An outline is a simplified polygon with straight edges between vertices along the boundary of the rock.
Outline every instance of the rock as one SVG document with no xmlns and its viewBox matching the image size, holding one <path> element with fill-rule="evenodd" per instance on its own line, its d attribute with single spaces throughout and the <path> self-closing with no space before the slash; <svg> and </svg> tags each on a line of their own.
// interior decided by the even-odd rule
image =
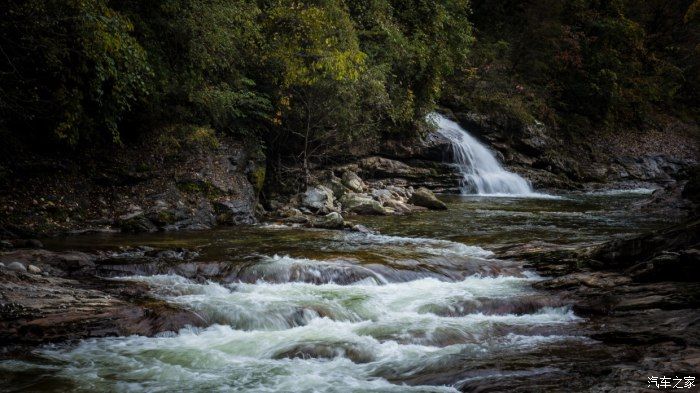
<svg viewBox="0 0 700 393">
<path fill-rule="evenodd" d="M 333 191 L 326 187 L 321 185 L 317 186 L 309 186 L 305 192 L 301 197 L 301 202 L 302 206 L 306 207 L 318 213 L 327 213 L 334 210 L 334 198 Z"/>
<path fill-rule="evenodd" d="M 445 136 L 437 132 L 432 132 L 422 141 L 414 155 L 416 157 L 434 161 L 445 161 L 447 155 L 452 149 L 452 142 Z"/>
<path fill-rule="evenodd" d="M 351 190 L 357 193 L 363 192 L 366 186 L 363 181 L 356 173 L 349 171 L 345 171 L 342 176 L 342 184 Z"/>
<path fill-rule="evenodd" d="M 351 227 L 352 230 L 358 232 L 368 234 L 376 234 L 377 232 L 370 229 L 365 226 L 360 224 L 356 224 Z"/>
<path fill-rule="evenodd" d="M 384 203 L 384 206 L 392 209 L 399 214 L 416 212 L 421 211 L 425 211 L 429 209 L 420 206 L 410 205 L 397 200 L 389 200 Z"/>
<path fill-rule="evenodd" d="M 406 201 L 410 196 L 410 195 L 406 188 L 390 185 L 386 187 L 386 189 L 402 198 L 405 198 Z"/>
<path fill-rule="evenodd" d="M 319 218 L 315 221 L 313 225 L 314 227 L 330 229 L 341 229 L 344 225 L 344 219 L 339 213 L 335 212 L 331 212 L 331 213 Z"/>
<path fill-rule="evenodd" d="M 371 192 L 372 197 L 383 204 L 384 204 L 389 201 L 397 200 L 399 197 L 387 189 L 376 189 Z"/>
<path fill-rule="evenodd" d="M 347 188 L 343 185 L 342 180 L 334 175 L 333 171 L 328 171 L 328 172 L 325 178 L 326 180 L 321 184 L 331 190 L 332 190 L 334 196 L 336 200 L 341 198 L 347 191 Z"/>
<path fill-rule="evenodd" d="M 11 262 L 7 267 L 8 270 L 19 272 L 27 272 L 27 268 L 22 263 L 18 262 Z"/>
<path fill-rule="evenodd" d="M 186 209 L 174 207 L 172 209 L 169 204 L 162 200 L 157 200 L 151 210 L 146 215 L 146 217 L 159 227 L 163 227 L 174 224 L 175 222 L 187 219 L 188 215 Z"/>
<path fill-rule="evenodd" d="M 3 240 L 1 241 L 0 242 L 0 250 L 8 250 L 14 248 L 13 243 L 7 240 Z"/>
<path fill-rule="evenodd" d="M 700 280 L 700 252 L 696 249 L 690 249 L 681 253 L 677 252 L 665 252 L 645 262 L 640 263 L 631 267 L 627 272 L 637 281 L 643 282 L 674 281 L 690 281 L 692 282 Z"/>
<path fill-rule="evenodd" d="M 34 265 L 28 265 L 27 267 L 27 271 L 33 274 L 39 274 L 43 271 L 40 268 Z"/>
<path fill-rule="evenodd" d="M 306 224 L 310 221 L 308 216 L 302 214 L 298 216 L 293 216 L 283 219 L 283 222 L 289 224 Z"/>
<path fill-rule="evenodd" d="M 425 207 L 432 210 L 447 210 L 447 206 L 441 201 L 429 190 L 426 188 L 422 187 L 414 191 L 414 192 L 409 200 L 409 203 L 419 206 Z"/>
<path fill-rule="evenodd" d="M 360 161 L 360 166 L 365 174 L 365 172 L 374 178 L 385 178 L 400 177 L 410 179 L 420 179 L 422 180 L 431 175 L 431 171 L 426 168 L 419 168 L 410 166 L 402 162 L 381 157 L 369 157 Z"/>
<path fill-rule="evenodd" d="M 124 215 L 119 218 L 117 225 L 121 230 L 123 232 L 137 233 L 154 232 L 158 230 L 157 226 L 150 220 L 146 216 L 143 212 L 137 212 L 130 214 Z"/>
<path fill-rule="evenodd" d="M 83 277 L 79 280 L 51 276 L 14 274 L 0 270 L 0 296 L 3 300 L 3 305 L 0 309 L 0 330 L 3 340 L 3 348 L 25 353 L 28 348 L 51 342 L 63 342 L 94 337 L 140 335 L 149 336 L 166 331 L 176 331 L 187 325 L 204 326 L 204 320 L 195 314 L 170 305 L 162 301 L 148 298 L 148 287 L 133 283 L 123 283 L 116 285 L 95 277 Z"/>
<path fill-rule="evenodd" d="M 684 185 L 681 196 L 695 203 L 700 203 L 700 165 L 696 165 L 688 170 L 689 175 L 688 178 L 688 182 Z"/>
<path fill-rule="evenodd" d="M 283 222 L 290 224 L 305 224 L 309 222 L 309 218 L 305 215 L 298 209 L 289 207 L 279 213 L 284 218 Z"/>
<path fill-rule="evenodd" d="M 0 268 L 4 269 L 6 266 L 4 263 L 0 262 Z"/>
<path fill-rule="evenodd" d="M 17 248 L 43 248 L 43 245 L 39 240 L 35 239 L 16 239 L 10 241 L 12 247 Z"/>
<path fill-rule="evenodd" d="M 249 202 L 238 199 L 224 199 L 213 202 L 214 211 L 216 215 L 217 222 L 222 224 L 239 225 L 247 224 L 247 225 L 256 223 L 257 221 L 255 217 L 254 208 Z"/>
<path fill-rule="evenodd" d="M 358 214 L 371 215 L 383 215 L 387 214 L 386 209 L 378 202 L 363 194 L 347 194 L 340 200 L 344 211 Z"/>
</svg>

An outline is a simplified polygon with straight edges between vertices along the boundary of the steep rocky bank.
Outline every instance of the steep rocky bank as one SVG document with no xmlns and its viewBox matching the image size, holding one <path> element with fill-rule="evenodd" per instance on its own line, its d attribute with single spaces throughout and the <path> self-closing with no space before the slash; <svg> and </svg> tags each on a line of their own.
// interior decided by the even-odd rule
<svg viewBox="0 0 700 393">
<path fill-rule="evenodd" d="M 443 110 L 498 152 L 501 158 L 509 168 L 528 178 L 537 188 L 558 189 L 596 189 L 610 187 L 671 186 L 678 181 L 684 182 L 689 176 L 689 169 L 698 164 L 698 132 L 697 125 L 670 119 L 644 131 L 619 129 L 614 132 L 591 129 L 589 135 L 581 136 L 567 135 L 552 127 L 537 121 L 527 122 L 507 112 L 497 113 L 478 113 L 466 110 L 458 105 L 451 106 Z"/>
<path fill-rule="evenodd" d="M 206 229 L 221 224 L 251 224 L 257 222 L 255 210 L 265 171 L 264 157 L 230 139 L 215 136 L 211 130 L 199 129 L 186 138 L 176 138 L 180 130 L 174 128 L 150 135 L 140 142 L 113 151 L 71 155 L 64 152 L 59 153 L 23 151 L 18 147 L 2 164 L 4 170 L 0 179 L 0 237 L 6 239 L 81 233 L 95 231 L 153 232 L 161 230 Z"/>
</svg>

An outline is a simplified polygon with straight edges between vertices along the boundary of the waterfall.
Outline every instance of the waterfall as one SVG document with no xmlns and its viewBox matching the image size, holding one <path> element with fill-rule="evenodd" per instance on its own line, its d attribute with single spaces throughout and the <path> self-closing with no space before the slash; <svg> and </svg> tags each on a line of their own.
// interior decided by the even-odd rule
<svg viewBox="0 0 700 393">
<path fill-rule="evenodd" d="M 463 177 L 460 183 L 461 194 L 498 195 L 521 196 L 534 196 L 539 194 L 534 193 L 528 181 L 519 175 L 505 170 L 499 163 L 492 152 L 456 123 L 439 114 L 430 114 L 428 119 L 435 122 L 438 127 L 437 132 L 448 139 L 451 143 L 455 162 Z"/>
</svg>

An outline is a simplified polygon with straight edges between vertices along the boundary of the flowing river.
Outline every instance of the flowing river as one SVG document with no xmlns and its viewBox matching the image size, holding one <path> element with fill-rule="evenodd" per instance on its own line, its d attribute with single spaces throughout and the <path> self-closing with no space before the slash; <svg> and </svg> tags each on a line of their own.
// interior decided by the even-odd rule
<svg viewBox="0 0 700 393">
<path fill-rule="evenodd" d="M 404 216 L 356 218 L 382 234 L 295 228 L 273 225 L 148 235 L 88 235 L 48 241 L 47 248 L 107 251 L 111 256 L 103 261 L 106 275 L 117 281 L 146 283 L 154 296 L 198 313 L 208 327 L 165 332 L 155 337 L 134 336 L 93 339 L 39 348 L 25 359 L 0 362 L 0 372 L 19 388 L 37 391 L 209 392 L 214 391 L 293 392 L 451 392 L 489 386 L 497 392 L 553 377 L 583 373 L 577 358 L 594 362 L 607 356 L 602 345 L 586 336 L 586 320 L 577 316 L 564 300 L 531 287 L 542 278 L 525 266 L 527 261 L 498 259 L 498 252 L 530 241 L 559 246 L 590 243 L 658 227 L 665 219 L 636 213 L 630 208 L 641 196 L 633 193 L 572 194 L 558 199 L 499 198 L 475 196 L 445 196 L 449 210 Z M 167 259 L 140 258 L 151 249 L 186 250 Z"/>
</svg>

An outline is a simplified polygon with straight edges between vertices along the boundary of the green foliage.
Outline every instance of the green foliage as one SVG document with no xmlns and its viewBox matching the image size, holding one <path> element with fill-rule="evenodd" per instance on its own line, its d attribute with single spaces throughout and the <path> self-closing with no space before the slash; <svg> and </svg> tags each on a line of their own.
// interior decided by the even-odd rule
<svg viewBox="0 0 700 393">
<path fill-rule="evenodd" d="M 156 74 L 155 81 L 157 96 L 152 98 L 149 106 L 145 108 L 146 116 L 174 121 L 213 126 L 221 131 L 250 138 L 255 133 L 256 125 L 267 118 L 271 111 L 271 104 L 266 95 L 256 89 L 256 83 L 253 78 L 261 66 L 260 44 L 263 39 L 258 21 L 261 12 L 254 2 L 239 0 L 126 0 L 114 3 L 117 8 L 135 22 L 137 37 L 147 51 L 149 60 Z"/>
<path fill-rule="evenodd" d="M 0 109 L 5 128 L 16 130 L 34 129 L 39 137 L 51 135 L 73 144 L 97 139 L 102 135 L 125 140 L 148 127 L 159 131 L 176 124 L 190 130 L 213 130 L 265 145 L 266 151 L 285 160 L 302 160 L 305 166 L 324 155 L 340 156 L 373 149 L 381 138 L 395 132 L 414 133 L 441 94 L 442 81 L 465 61 L 472 41 L 468 3 L 463 0 L 307 0 L 119 0 L 9 1 L 8 7 L 1 9 Z M 191 138 L 168 135 L 169 145 L 177 146 Z"/>
<path fill-rule="evenodd" d="M 114 140 L 119 141 L 118 122 L 139 98 L 147 95 L 149 78 L 151 74 L 144 51 L 131 34 L 133 27 L 128 20 L 108 7 L 104 0 L 28 0 L 4 2 L 0 10 L 0 49 L 3 55 L 0 60 L 0 121 L 20 132 L 37 129 L 49 132 L 51 136 L 73 143 L 91 135 L 93 131 L 105 132 Z"/>
<path fill-rule="evenodd" d="M 421 121 L 427 113 L 433 109 L 435 101 L 439 96 L 442 79 L 453 73 L 454 69 L 465 61 L 472 42 L 471 25 L 468 21 L 468 2 L 451 0 L 433 1 L 411 0 L 376 0 L 370 1 L 348 0 L 349 8 L 357 26 L 362 50 L 368 54 L 368 65 L 378 71 L 390 103 L 387 113 L 389 120 L 400 130 L 410 129 L 410 125 Z"/>
<path fill-rule="evenodd" d="M 698 24 L 691 22 L 695 2 L 689 0 L 673 2 L 658 0 L 643 1 L 549 0 L 523 2 L 512 0 L 475 0 L 473 17 L 477 39 L 474 55 L 453 81 L 449 96 L 467 106 L 479 109 L 490 102 L 501 108 L 514 107 L 514 116 L 523 119 L 532 117 L 567 128 L 577 128 L 582 131 L 591 124 L 614 127 L 622 125 L 636 127 L 648 122 L 654 113 L 662 112 L 685 116 L 697 116 L 698 66 Z"/>
</svg>

